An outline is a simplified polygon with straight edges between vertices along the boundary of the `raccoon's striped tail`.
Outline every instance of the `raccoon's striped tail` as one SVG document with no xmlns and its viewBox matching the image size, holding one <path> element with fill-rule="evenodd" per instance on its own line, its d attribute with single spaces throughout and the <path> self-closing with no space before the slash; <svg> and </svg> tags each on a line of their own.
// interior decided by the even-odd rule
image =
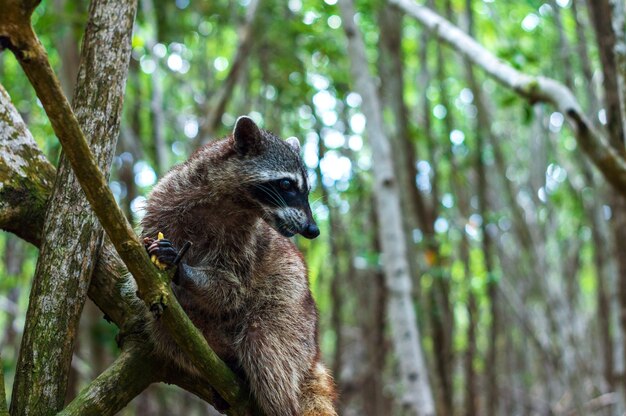
<svg viewBox="0 0 626 416">
<path fill-rule="evenodd" d="M 302 416 L 337 416 L 335 405 L 337 397 L 336 391 L 333 379 L 329 372 L 322 363 L 318 362 L 312 366 L 301 387 L 300 402 L 301 411 Z"/>
</svg>

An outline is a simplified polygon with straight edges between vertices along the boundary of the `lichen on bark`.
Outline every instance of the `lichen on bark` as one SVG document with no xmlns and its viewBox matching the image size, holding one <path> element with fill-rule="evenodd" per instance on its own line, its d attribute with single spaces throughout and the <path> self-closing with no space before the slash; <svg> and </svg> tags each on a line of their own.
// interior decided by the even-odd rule
<svg viewBox="0 0 626 416">
<path fill-rule="evenodd" d="M 38 246 L 40 233 L 44 219 L 44 210 L 55 176 L 55 170 L 39 149 L 17 110 L 11 105 L 9 96 L 5 89 L 0 84 L 0 228 L 13 232 L 19 231 L 24 239 Z"/>
</svg>

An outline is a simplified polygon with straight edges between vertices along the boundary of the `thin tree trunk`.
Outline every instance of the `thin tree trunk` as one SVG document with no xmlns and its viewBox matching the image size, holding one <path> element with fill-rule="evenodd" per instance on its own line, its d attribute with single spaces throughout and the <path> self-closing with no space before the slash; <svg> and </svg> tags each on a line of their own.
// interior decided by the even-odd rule
<svg viewBox="0 0 626 416">
<path fill-rule="evenodd" d="M 452 382 L 455 356 L 453 350 L 454 316 L 450 299 L 451 286 L 449 275 L 442 273 L 435 282 L 439 301 L 438 308 L 441 319 L 435 322 L 441 328 L 435 332 L 442 335 L 434 338 L 437 360 L 438 374 L 440 379 L 442 391 L 443 409 L 445 415 L 453 415 L 454 394 Z M 437 43 L 437 79 L 440 92 L 440 103 L 447 111 L 444 121 L 443 136 L 442 141 L 446 143 L 445 152 L 448 156 L 451 168 L 450 177 L 450 187 L 455 194 L 463 227 L 469 215 L 465 212 L 461 212 L 467 205 L 461 192 L 463 186 L 460 182 L 458 167 L 452 149 L 450 138 L 454 124 L 452 113 L 452 107 L 448 99 L 448 94 L 445 82 L 446 78 L 444 54 L 442 45 Z M 465 263 L 466 258 L 462 258 L 466 271 L 470 270 Z M 464 240 L 466 234 L 462 228 L 461 232 Z M 467 247 L 461 247 L 462 252 Z"/>
<path fill-rule="evenodd" d="M 17 280 L 18 276 L 22 274 L 22 270 L 25 258 L 25 249 L 24 244 L 16 237 L 12 235 L 7 235 L 5 242 L 5 252 L 3 257 L 5 268 L 7 278 Z M 6 298 L 8 306 L 4 332 L 0 346 L 0 352 L 6 345 L 13 349 L 17 347 L 16 342 L 16 337 L 17 333 L 15 329 L 15 321 L 18 310 L 17 302 L 19 298 L 20 291 L 20 287 L 17 283 L 9 292 Z"/>
<path fill-rule="evenodd" d="M 488 182 L 485 165 L 485 154 L 487 150 L 484 138 L 489 137 L 491 142 L 495 142 L 488 126 L 491 126 L 490 117 L 472 67 L 465 61 L 469 87 L 472 92 L 477 110 L 476 137 L 476 163 L 478 207 L 482 220 L 481 226 L 482 244 L 485 271 L 487 275 L 487 293 L 490 304 L 490 322 L 488 340 L 487 355 L 485 361 L 486 374 L 485 411 L 486 416 L 496 416 L 499 408 L 498 357 L 499 303 L 498 294 L 498 282 L 494 274 L 494 267 L 492 241 L 489 231 L 489 203 L 487 193 L 490 185 Z M 471 0 L 466 0 L 465 7 L 467 18 L 467 32 L 470 36 L 474 36 L 474 21 Z M 509 199 L 513 199 L 512 203 L 517 206 L 514 200 L 513 191 L 509 189 L 510 194 Z M 502 179 L 507 182 L 506 177 Z M 526 227 L 521 227 L 526 231 Z M 502 159 L 502 155 L 498 156 Z"/>
<path fill-rule="evenodd" d="M 621 122 L 624 129 L 626 125 L 626 52 L 625 25 L 626 3 L 622 0 L 610 0 L 612 16 L 612 28 L 615 35 L 615 44 L 613 48 L 615 59 L 616 69 L 616 73 Z M 626 136 L 623 138 L 626 140 Z"/>
<path fill-rule="evenodd" d="M 589 52 L 587 47 L 588 43 L 585 33 L 585 28 L 581 11 L 579 9 L 579 0 L 571 2 L 571 9 L 575 21 L 576 35 L 576 52 L 579 57 L 579 61 L 582 69 L 582 73 L 586 82 L 585 81 L 586 89 L 582 92 L 586 95 L 587 99 L 589 113 L 593 115 L 593 119 L 597 121 L 597 114 L 600 107 L 594 84 L 593 70 L 591 66 L 591 60 L 589 56 Z"/>
<path fill-rule="evenodd" d="M 616 34 L 613 28 L 613 16 L 609 0 L 587 0 L 589 10 L 591 19 L 596 35 L 603 76 L 603 90 L 607 124 L 609 131 L 609 141 L 614 148 L 620 152 L 624 151 L 625 140 L 624 135 L 624 128 L 622 125 L 621 99 L 619 94 L 625 92 L 620 87 L 620 83 L 615 53 L 616 43 Z"/>
<path fill-rule="evenodd" d="M 395 174 L 397 178 L 399 189 L 404 190 L 400 194 L 402 210 L 405 214 L 403 218 L 407 247 L 410 253 L 414 251 L 413 230 L 418 224 L 417 212 L 424 209 L 421 195 L 414 195 L 414 192 L 419 192 L 415 184 L 416 171 L 415 156 L 415 150 L 409 130 L 408 112 L 404 100 L 403 57 L 401 45 L 402 25 L 397 23 L 402 21 L 403 15 L 398 9 L 383 7 L 378 11 L 378 19 L 380 28 L 378 69 L 381 83 L 380 88 L 383 111 L 394 119 L 385 125 L 389 137 L 393 154 L 400 155 L 394 159 Z M 419 290 L 419 280 L 417 274 L 417 261 L 410 261 L 409 263 L 414 289 Z"/>
<path fill-rule="evenodd" d="M 335 346 L 332 364 L 332 372 L 338 381 L 339 393 L 341 393 L 341 372 L 343 368 L 343 360 L 344 340 L 343 336 L 344 324 L 343 316 L 344 304 L 344 298 L 343 289 L 341 282 L 346 279 L 340 268 L 339 259 L 341 251 L 338 243 L 339 237 L 342 233 L 342 228 L 340 222 L 339 214 L 330 200 L 328 190 L 324 184 L 320 165 L 319 162 L 316 169 L 317 181 L 317 185 L 321 188 L 323 204 L 328 208 L 328 220 L 329 226 L 328 243 L 332 256 L 329 260 L 331 264 L 330 268 L 332 272 L 330 287 L 330 292 L 332 308 L 331 315 L 331 325 L 335 335 Z M 319 160 L 323 159 L 326 151 L 323 141 L 319 135 L 318 150 Z"/>
<path fill-rule="evenodd" d="M 371 305 L 370 311 L 360 319 L 366 347 L 365 355 L 367 362 L 367 367 L 364 372 L 363 380 L 361 384 L 363 409 L 363 414 L 367 416 L 377 416 L 391 412 L 393 401 L 385 396 L 385 383 L 384 378 L 386 359 L 389 351 L 386 330 L 387 291 L 385 287 L 385 277 L 383 271 L 376 266 L 366 271 L 363 277 L 368 280 L 369 285 L 362 285 L 358 291 L 359 304 Z M 370 252 L 381 252 L 380 233 L 376 231 L 368 242 Z M 362 215 L 378 230 L 378 221 L 375 210 L 372 209 Z M 375 205 L 372 200 L 371 208 Z M 350 272 L 355 273 L 355 269 Z"/>
<path fill-rule="evenodd" d="M 624 152 L 624 128 L 622 124 L 621 107 L 620 102 L 624 100 L 619 94 L 624 92 L 619 87 L 616 58 L 615 56 L 616 38 L 613 26 L 612 10 L 608 0 L 600 0 L 596 1 L 588 1 L 588 6 L 592 23 L 595 31 L 603 74 L 603 97 L 610 143 L 616 149 Z M 626 335 L 626 257 L 620 251 L 620 247 L 626 239 L 626 200 L 622 195 L 611 194 L 612 221 L 616 252 L 615 256 L 618 266 L 618 292 L 620 307 L 620 322 L 622 333 Z M 626 383 L 622 383 L 622 392 L 626 397 Z M 623 348 L 623 355 L 622 360 L 626 363 L 626 348 Z"/>
<path fill-rule="evenodd" d="M 78 323 L 102 240 L 102 230 L 85 197 L 68 161 L 62 157 L 45 219 L 42 244 L 31 292 L 24 333 L 17 366 L 11 405 L 11 414 L 52 414 L 63 407 Z M 136 5 L 132 2 L 122 5 L 105 0 L 93 2 L 90 7 L 90 18 L 86 31 L 74 103 L 79 123 L 90 139 L 92 148 L 103 171 L 108 172 L 117 138 L 130 51 L 130 40 Z"/>
<path fill-rule="evenodd" d="M 612 270 L 611 263 L 616 263 L 615 257 L 606 255 L 612 251 L 606 249 L 612 247 L 609 236 L 610 232 L 603 217 L 603 205 L 606 199 L 604 187 L 594 178 L 594 173 L 591 166 L 584 159 L 580 158 L 576 161 L 588 184 L 596 190 L 595 197 L 583 201 L 592 229 L 592 239 L 594 243 L 594 261 L 597 277 L 597 311 L 600 335 L 600 341 L 604 366 L 603 370 L 604 378 L 610 391 L 616 391 L 616 379 L 614 374 L 616 370 L 615 357 L 613 319 L 612 319 L 610 294 L 612 285 L 609 276 L 609 270 Z M 600 106 L 594 86 L 593 77 L 593 71 L 591 67 L 585 34 L 585 27 L 582 20 L 582 14 L 578 8 L 578 2 L 572 1 L 572 12 L 575 19 L 576 26 L 578 53 L 581 63 L 585 87 L 583 93 L 589 98 L 589 106 L 593 114 L 597 114 Z M 622 402 L 624 397 L 622 393 Z"/>
<path fill-rule="evenodd" d="M 419 337 L 415 313 L 411 297 L 411 281 L 409 269 L 398 187 L 394 175 L 393 160 L 388 139 L 383 129 L 381 108 L 371 75 L 369 74 L 363 39 L 354 22 L 354 8 L 351 0 L 343 0 L 339 2 L 344 29 L 348 39 L 348 46 L 352 72 L 357 90 L 363 98 L 363 109 L 367 119 L 367 132 L 372 146 L 376 201 L 386 282 L 389 293 L 388 304 L 388 317 L 397 358 L 400 366 L 401 380 L 405 390 L 403 402 L 412 415 L 435 415 L 434 403 Z"/>
<path fill-rule="evenodd" d="M 198 145 L 206 143 L 211 140 L 220 121 L 224 113 L 229 100 L 232 98 L 234 88 L 244 67 L 248 61 L 249 57 L 248 55 L 255 39 L 254 35 L 255 25 L 260 10 L 261 0 L 251 0 L 248 6 L 244 23 L 239 31 L 239 41 L 235 55 L 231 63 L 229 73 L 218 90 L 217 90 L 208 104 L 208 111 L 200 126 L 197 143 Z"/>
<path fill-rule="evenodd" d="M 150 111 L 152 129 L 152 133 L 156 166 L 159 177 L 165 174 L 169 166 L 168 157 L 169 154 L 165 137 L 165 128 L 166 124 L 164 111 L 163 98 L 163 78 L 160 64 L 157 57 L 153 54 L 153 49 L 158 40 L 158 25 L 153 0 L 141 0 L 141 10 L 148 26 L 149 30 L 146 42 L 148 53 L 155 61 L 155 68 L 150 77 L 151 88 Z"/>
</svg>

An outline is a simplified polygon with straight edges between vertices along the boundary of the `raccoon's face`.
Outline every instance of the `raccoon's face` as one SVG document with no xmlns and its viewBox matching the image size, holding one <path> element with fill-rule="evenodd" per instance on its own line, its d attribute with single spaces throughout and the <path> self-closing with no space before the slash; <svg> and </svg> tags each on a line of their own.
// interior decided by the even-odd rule
<svg viewBox="0 0 626 416">
<path fill-rule="evenodd" d="M 246 171 L 244 176 L 249 197 L 261 211 L 261 215 L 266 222 L 284 236 L 290 237 L 298 233 L 309 239 L 316 238 L 320 232 L 313 218 L 308 200 L 310 188 L 305 167 L 299 154 L 300 149 L 297 138 L 290 138 L 284 141 L 268 132 L 259 129 L 257 125 L 248 117 L 240 117 L 236 123 L 233 135 L 236 151 L 244 162 Z"/>
</svg>

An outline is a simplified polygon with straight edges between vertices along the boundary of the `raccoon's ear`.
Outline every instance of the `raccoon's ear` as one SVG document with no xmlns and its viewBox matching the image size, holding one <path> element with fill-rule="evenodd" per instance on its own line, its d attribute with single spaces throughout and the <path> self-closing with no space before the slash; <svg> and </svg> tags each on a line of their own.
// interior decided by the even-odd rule
<svg viewBox="0 0 626 416">
<path fill-rule="evenodd" d="M 289 144 L 292 149 L 298 153 L 300 152 L 300 143 L 298 138 L 293 136 L 291 137 L 290 137 L 285 140 L 287 144 Z"/>
<path fill-rule="evenodd" d="M 238 154 L 243 155 L 256 153 L 262 150 L 262 137 L 260 129 L 252 119 L 246 116 L 240 116 L 236 121 L 233 133 L 235 148 Z"/>
</svg>

